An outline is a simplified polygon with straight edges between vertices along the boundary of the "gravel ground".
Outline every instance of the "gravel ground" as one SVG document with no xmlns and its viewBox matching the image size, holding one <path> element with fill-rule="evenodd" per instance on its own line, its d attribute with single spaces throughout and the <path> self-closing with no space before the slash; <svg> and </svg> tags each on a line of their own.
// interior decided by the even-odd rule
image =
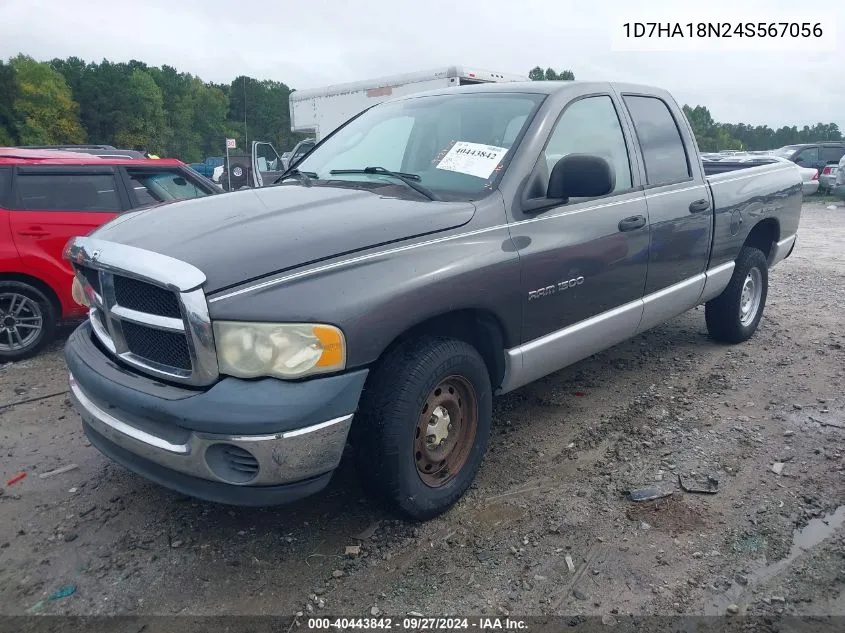
<svg viewBox="0 0 845 633">
<path fill-rule="evenodd" d="M 603 615 L 606 623 L 626 614 L 845 614 L 845 395 L 842 388 L 845 369 L 845 207 L 832 210 L 820 204 L 805 204 L 798 244 L 792 257 L 772 271 L 768 304 L 757 335 L 748 343 L 730 348 L 708 340 L 701 308 L 497 401 L 490 450 L 476 484 L 451 512 L 424 525 L 398 521 L 364 499 L 351 467 L 344 465 L 325 492 L 295 505 L 269 509 L 242 509 L 203 503 L 164 490 L 113 464 L 89 445 L 67 398 L 61 341 L 37 358 L 0 369 L 0 614 L 318 614 Z M 625 492 L 651 486 L 673 494 L 654 501 L 633 503 Z M 713 494 L 682 491 L 678 475 L 687 487 L 716 489 Z M 73 463 L 74 469 L 45 478 L 39 475 Z M 345 555 L 348 545 L 360 545 L 358 555 Z M 27 477 L 7 485 L 21 471 Z"/>
</svg>

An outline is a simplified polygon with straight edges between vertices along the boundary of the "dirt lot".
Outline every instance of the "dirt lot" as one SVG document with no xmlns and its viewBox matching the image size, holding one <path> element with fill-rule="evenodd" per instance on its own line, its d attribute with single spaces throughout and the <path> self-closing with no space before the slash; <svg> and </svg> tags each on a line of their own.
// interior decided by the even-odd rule
<svg viewBox="0 0 845 633">
<path fill-rule="evenodd" d="M 68 402 L 60 341 L 39 358 L 0 369 L 0 589 L 0 613 L 87 614 L 392 614 L 602 614 L 608 624 L 616 614 L 723 614 L 728 610 L 751 614 L 845 614 L 845 331 L 845 207 L 832 210 L 820 204 L 806 204 L 796 253 L 772 272 L 766 313 L 753 340 L 730 348 L 707 340 L 702 309 L 693 311 L 659 328 L 499 400 L 495 407 L 495 434 L 479 479 L 466 498 L 445 516 L 419 526 L 396 520 L 367 502 L 347 465 L 323 494 L 293 506 L 271 509 L 241 509 L 197 502 L 153 485 L 110 462 L 89 445 Z M 666 487 L 672 496 L 636 504 L 624 495 L 628 489 Z M 719 486 L 715 494 L 684 492 L 677 476 L 688 486 Z M 44 479 L 38 475 L 71 464 L 76 468 Z M 345 556 L 347 545 L 361 545 L 359 556 Z M 5 483 L 21 471 L 27 476 L 11 486 Z M 50 599 L 61 588 L 68 596 Z"/>
</svg>

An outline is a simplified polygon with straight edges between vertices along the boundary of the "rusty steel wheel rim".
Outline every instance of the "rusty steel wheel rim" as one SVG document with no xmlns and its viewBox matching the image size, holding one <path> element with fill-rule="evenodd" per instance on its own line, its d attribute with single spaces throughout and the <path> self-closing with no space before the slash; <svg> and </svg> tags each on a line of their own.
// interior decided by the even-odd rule
<svg viewBox="0 0 845 633">
<path fill-rule="evenodd" d="M 421 410 L 415 430 L 414 447 L 414 458 L 419 476 L 426 485 L 433 488 L 441 487 L 452 480 L 466 463 L 476 439 L 478 423 L 478 409 L 475 391 L 470 382 L 462 376 L 452 375 L 442 380 L 430 393 Z"/>
</svg>

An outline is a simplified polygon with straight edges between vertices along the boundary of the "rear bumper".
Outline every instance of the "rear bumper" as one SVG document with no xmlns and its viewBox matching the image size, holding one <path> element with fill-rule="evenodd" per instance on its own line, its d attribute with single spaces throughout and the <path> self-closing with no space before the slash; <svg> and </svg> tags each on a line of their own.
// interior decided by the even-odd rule
<svg viewBox="0 0 845 633">
<path fill-rule="evenodd" d="M 271 505 L 286 502 L 314 493 L 326 485 L 342 456 L 367 370 L 299 383 L 225 379 L 207 391 L 194 391 L 164 384 L 121 367 L 95 345 L 87 322 L 70 335 L 66 349 L 71 396 L 89 439 L 101 452 L 133 471 L 160 484 L 192 496 L 235 505 Z M 232 383 L 215 393 L 227 380 Z"/>
</svg>

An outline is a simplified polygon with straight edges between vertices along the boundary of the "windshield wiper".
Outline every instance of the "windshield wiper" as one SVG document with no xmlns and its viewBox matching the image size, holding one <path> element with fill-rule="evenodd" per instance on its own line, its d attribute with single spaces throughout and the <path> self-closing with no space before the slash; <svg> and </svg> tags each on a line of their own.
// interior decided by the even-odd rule
<svg viewBox="0 0 845 633">
<path fill-rule="evenodd" d="M 318 178 L 318 174 L 314 172 L 302 171 L 297 169 L 289 170 L 272 183 L 277 184 L 290 177 L 295 177 L 301 181 L 307 186 L 310 186 L 312 180 Z"/>
<path fill-rule="evenodd" d="M 382 167 L 366 167 L 363 169 L 338 169 L 329 171 L 331 175 L 354 174 L 371 174 L 391 176 L 401 181 L 414 190 L 433 201 L 437 201 L 438 197 L 429 189 L 417 182 L 421 180 L 420 176 L 416 174 L 390 171 Z"/>
</svg>

